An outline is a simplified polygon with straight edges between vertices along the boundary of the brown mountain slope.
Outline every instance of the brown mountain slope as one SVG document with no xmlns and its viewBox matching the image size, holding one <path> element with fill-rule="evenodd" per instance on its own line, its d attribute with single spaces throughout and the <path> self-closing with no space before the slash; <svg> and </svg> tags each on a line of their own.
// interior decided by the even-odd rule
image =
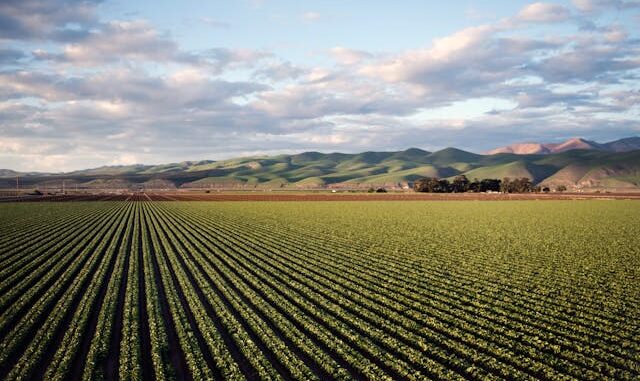
<svg viewBox="0 0 640 381">
<path fill-rule="evenodd" d="M 593 149 L 606 150 L 603 145 L 580 138 L 573 138 L 561 143 L 536 143 L 532 142 L 528 143 L 518 143 L 503 147 L 497 148 L 488 152 L 488 154 L 506 153 L 521 154 L 547 154 L 563 152 L 576 149 Z"/>
</svg>

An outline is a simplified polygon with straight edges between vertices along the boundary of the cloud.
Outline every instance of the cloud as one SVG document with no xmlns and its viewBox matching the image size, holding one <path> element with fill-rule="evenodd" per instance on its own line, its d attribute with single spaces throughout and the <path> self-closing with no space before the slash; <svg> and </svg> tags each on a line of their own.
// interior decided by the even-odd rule
<svg viewBox="0 0 640 381">
<path fill-rule="evenodd" d="M 608 134 L 630 135 L 638 131 L 638 78 L 640 42 L 636 31 L 618 18 L 614 23 L 598 14 L 605 9 L 629 9 L 633 3 L 612 1 L 582 2 L 571 10 L 556 4 L 535 3 L 502 20 L 462 29 L 404 51 L 372 51 L 338 45 L 328 50 L 315 50 L 318 60 L 314 67 L 268 51 L 211 45 L 197 51 L 185 49 L 178 38 L 145 20 L 97 20 L 95 2 L 68 9 L 73 2 L 52 1 L 58 8 L 29 0 L 0 4 L 1 15 L 11 23 L 0 23 L 5 42 L 0 50 L 0 140 L 2 165 L 41 170 L 46 160 L 64 169 L 115 163 L 182 161 L 186 159 L 223 158 L 242 154 L 292 152 L 304 150 L 355 151 L 374 149 L 403 149 L 412 146 L 435 149 L 453 145 L 478 151 L 505 143 L 542 137 L 548 140 L 556 134 L 583 135 L 591 139 Z M 202 17 L 199 21 L 214 27 L 228 27 L 215 19 Z M 539 24 L 559 23 L 551 31 Z M 493 110 L 495 103 L 511 105 Z M 309 22 L 322 16 L 309 14 Z"/>
<path fill-rule="evenodd" d="M 602 94 L 612 99 L 617 103 L 625 106 L 629 108 L 635 106 L 640 105 L 640 89 L 635 90 L 619 91 L 614 91 Z"/>
<path fill-rule="evenodd" d="M 50 0 L 46 1 L 32 0 L 5 0 L 0 3 L 0 39 L 12 39 L 16 40 L 29 39 L 64 39 L 68 32 L 73 29 L 68 26 L 74 24 L 83 27 L 87 27 L 96 23 L 96 7 L 100 0 Z"/>
<path fill-rule="evenodd" d="M 400 54 L 369 60 L 358 68 L 360 74 L 373 78 L 381 78 L 391 84 L 405 84 L 422 100 L 425 107 L 437 107 L 439 102 L 444 104 L 465 99 L 489 96 L 505 97 L 511 99 L 521 92 L 523 85 L 513 81 L 518 78 L 533 77 L 541 79 L 541 83 L 536 83 L 535 87 L 545 91 L 548 86 L 562 84 L 591 83 L 603 85 L 620 83 L 625 75 L 633 77 L 633 71 L 640 68 L 640 59 L 636 57 L 640 42 L 628 38 L 625 30 L 616 26 L 601 28 L 578 38 L 574 36 L 546 38 L 506 37 L 504 27 L 499 23 L 463 29 L 449 36 L 434 40 L 431 47 L 407 51 Z M 547 97 L 544 101 L 562 103 L 561 97 Z M 532 104 L 530 98 L 519 96 L 523 103 Z M 577 99 L 567 94 L 565 98 L 570 103 Z"/>
<path fill-rule="evenodd" d="M 573 5 L 580 11 L 587 13 L 591 13 L 603 10 L 608 8 L 621 9 L 629 9 L 633 8 L 640 7 L 640 1 L 634 0 L 625 1 L 623 0 L 572 0 Z"/>
<path fill-rule="evenodd" d="M 15 64 L 27 56 L 23 51 L 15 49 L 0 49 L 0 65 L 6 65 Z"/>
<path fill-rule="evenodd" d="M 132 153 L 124 153 L 120 154 L 109 163 L 109 165 L 129 165 L 138 164 L 140 163 L 139 159 L 137 155 Z"/>
<path fill-rule="evenodd" d="M 319 12 L 312 11 L 308 11 L 304 13 L 301 16 L 302 19 L 307 22 L 314 22 L 320 20 L 322 16 Z"/>
<path fill-rule="evenodd" d="M 640 58 L 630 55 L 635 48 L 628 46 L 619 46 L 607 44 L 603 45 L 590 40 L 576 44 L 575 48 L 556 54 L 535 63 L 531 63 L 529 68 L 548 81 L 564 83 L 577 82 L 589 82 L 618 83 L 617 77 L 622 73 L 640 68 Z"/>
<path fill-rule="evenodd" d="M 274 57 L 271 52 L 258 50 L 246 49 L 213 48 L 197 53 L 183 54 L 180 59 L 185 63 L 207 65 L 210 69 L 214 70 L 218 73 L 226 69 L 251 68 L 260 65 L 262 61 Z"/>
<path fill-rule="evenodd" d="M 199 21 L 213 28 L 218 28 L 227 29 L 231 27 L 229 23 L 208 17 L 202 17 L 198 19 L 200 20 Z"/>
<path fill-rule="evenodd" d="M 352 65 L 361 63 L 365 60 L 373 57 L 373 54 L 362 50 L 356 50 L 338 46 L 330 49 L 330 53 L 335 60 L 339 63 L 343 65 Z"/>
<path fill-rule="evenodd" d="M 25 98 L 33 96 L 49 101 L 56 101 L 65 99 L 66 94 L 55 82 L 60 78 L 47 74 L 21 70 L 11 70 L 0 72 L 0 99 L 5 100 Z"/>
<path fill-rule="evenodd" d="M 413 112 L 416 107 L 416 99 L 412 97 L 402 84 L 391 87 L 369 78 L 355 75 L 351 71 L 336 72 L 319 68 L 309 70 L 307 75 L 296 83 L 256 94 L 255 107 L 274 117 L 283 119 L 288 123 L 293 120 L 300 119 L 319 119 L 337 115 L 378 114 L 403 115 Z"/>
<path fill-rule="evenodd" d="M 369 52 L 338 48 L 330 51 L 338 62 L 346 66 L 333 69 L 315 68 L 299 83 L 258 94 L 255 106 L 280 120 L 285 120 L 294 129 L 303 128 L 296 136 L 307 136 L 306 142 L 342 145 L 332 137 L 353 136 L 343 147 L 353 147 L 368 140 L 355 137 L 362 130 L 382 142 L 382 136 L 391 136 L 389 144 L 398 144 L 412 133 L 423 137 L 422 127 L 436 132 L 429 136 L 443 142 L 454 128 L 464 132 L 469 139 L 458 138 L 453 145 L 466 143 L 472 148 L 474 139 L 481 141 L 480 134 L 500 134 L 500 129 L 512 127 L 513 133 L 503 135 L 504 141 L 513 141 L 530 127 L 538 135 L 552 136 L 549 125 L 561 131 L 572 130 L 592 134 L 607 120 L 603 113 L 621 111 L 621 106 L 613 105 L 600 95 L 600 91 L 639 67 L 633 56 L 637 50 L 635 41 L 628 41 L 625 30 L 614 26 L 599 29 L 584 37 L 570 36 L 532 37 L 508 36 L 514 23 L 499 23 L 468 28 L 435 40 L 428 48 L 411 50 L 395 55 L 375 55 Z M 429 121 L 428 125 L 418 126 L 407 118 L 421 109 L 429 110 L 456 102 L 483 97 L 495 97 L 515 102 L 518 106 L 513 110 L 488 111 L 481 118 Z M 568 9 L 544 6 L 528 7 L 519 14 L 519 22 L 559 22 L 571 18 Z M 607 127 L 630 135 L 634 124 L 623 118 L 621 122 Z M 571 84 L 589 84 L 584 90 L 561 90 Z M 382 120 L 380 136 L 370 134 L 375 123 Z M 346 117 L 353 127 L 345 130 Z M 301 120 L 309 121 L 304 124 L 296 123 Z M 406 138 L 407 145 L 414 140 Z"/>
<path fill-rule="evenodd" d="M 491 53 L 487 50 L 493 41 L 491 37 L 495 32 L 495 28 L 487 25 L 477 27 L 467 28 L 448 36 L 434 40 L 431 48 L 408 51 L 399 55 L 377 62 L 365 65 L 360 69 L 361 73 L 373 77 L 381 78 L 390 82 L 408 82 L 421 83 L 427 86 L 433 86 L 439 79 L 432 74 L 440 75 L 445 71 L 454 72 L 458 71 L 462 74 L 464 67 L 474 63 L 473 57 L 485 56 Z"/>
<path fill-rule="evenodd" d="M 583 12 L 592 12 L 599 8 L 608 3 L 612 3 L 611 1 L 595 0 L 572 0 L 573 5 L 579 10 Z"/>
<path fill-rule="evenodd" d="M 556 49 L 562 46 L 562 42 L 550 40 L 538 40 L 521 37 L 500 37 L 501 29 L 492 24 L 464 29 L 449 36 L 434 40 L 430 48 L 411 50 L 395 56 L 386 57 L 364 65 L 359 69 L 360 73 L 371 78 L 381 78 L 390 83 L 402 83 L 410 86 L 415 95 L 422 98 L 423 103 L 427 106 L 436 106 L 462 99 L 496 95 L 508 80 L 529 74 L 526 65 L 543 51 Z"/>
<path fill-rule="evenodd" d="M 568 92 L 562 93 L 547 89 L 534 86 L 519 88 L 514 93 L 513 98 L 517 103 L 520 110 L 535 108 L 546 108 L 551 106 L 565 108 L 574 108 L 578 106 L 594 106 L 594 101 L 598 98 L 597 93 L 587 91 L 579 92 Z"/>
<path fill-rule="evenodd" d="M 524 8 L 518 13 L 517 18 L 518 20 L 526 22 L 543 23 L 553 23 L 565 21 L 571 16 L 570 11 L 563 6 L 556 4 L 538 2 L 529 5 Z"/>
<path fill-rule="evenodd" d="M 260 67 L 253 72 L 253 77 L 257 79 L 264 79 L 276 82 L 281 81 L 293 80 L 298 78 L 306 73 L 306 70 L 289 62 L 275 62 Z"/>
<path fill-rule="evenodd" d="M 277 131 L 279 127 L 271 117 L 250 106 L 236 104 L 236 98 L 249 96 L 255 92 L 268 90 L 267 86 L 249 82 L 232 82 L 210 77 L 206 70 L 193 68 L 175 71 L 166 76 L 156 77 L 138 69 L 117 69 L 80 77 L 66 77 L 61 74 L 44 75 L 26 72 L 3 73 L 0 80 L 4 103 L 0 103 L 0 140 L 11 139 L 22 143 L 47 141 L 52 147 L 68 142 L 75 148 L 64 151 L 68 155 L 85 160 L 83 166 L 101 159 L 103 164 L 112 160 L 114 154 L 153 146 L 158 158 L 168 157 L 170 151 L 175 151 L 171 157 L 179 158 L 189 152 L 209 157 L 232 133 L 246 136 L 251 133 Z M 26 98 L 39 100 L 39 106 L 28 106 L 19 102 Z M 50 152 L 37 157 L 38 163 L 43 157 L 56 154 Z M 153 160 L 153 156 L 139 156 L 140 159 Z M 74 149 L 82 147 L 82 153 Z M 18 168 L 23 168 L 26 163 L 22 163 Z"/>
<path fill-rule="evenodd" d="M 94 29 L 79 41 L 64 45 L 61 52 L 52 52 L 39 49 L 32 53 L 34 58 L 41 61 L 49 61 L 74 68 L 85 67 L 101 67 L 107 65 L 128 65 L 134 63 L 146 63 L 150 62 L 166 65 L 172 64 L 205 67 L 213 73 L 218 74 L 228 69 L 249 68 L 259 64 L 263 60 L 273 56 L 270 52 L 247 49 L 212 48 L 201 51 L 187 51 L 181 50 L 177 43 L 166 34 L 161 33 L 146 21 L 142 20 L 132 21 L 113 21 L 102 24 L 100 29 Z"/>
<path fill-rule="evenodd" d="M 36 56 L 40 59 L 46 59 L 61 62 L 71 63 L 75 65 L 100 65 L 112 62 L 133 61 L 154 61 L 167 62 L 175 59 L 179 52 L 176 43 L 161 34 L 145 21 L 141 20 L 134 21 L 113 21 L 102 25 L 102 28 L 89 33 L 80 41 L 68 44 L 64 46 L 62 53 L 53 53 L 41 52 Z"/>
<path fill-rule="evenodd" d="M 170 75 L 162 77 L 151 76 L 143 70 L 125 69 L 116 69 L 82 77 L 67 77 L 63 75 L 46 75 L 20 71 L 0 73 L 0 99 L 35 98 L 50 102 L 81 101 L 102 101 L 132 104 L 139 108 L 144 107 L 150 112 L 176 112 L 183 108 L 201 108 L 212 107 L 230 101 L 231 98 L 247 96 L 258 91 L 268 90 L 267 86 L 258 83 L 238 81 L 233 82 L 212 78 L 205 70 L 194 68 L 175 71 Z M 108 109 L 102 109 L 98 112 L 109 114 Z"/>
</svg>

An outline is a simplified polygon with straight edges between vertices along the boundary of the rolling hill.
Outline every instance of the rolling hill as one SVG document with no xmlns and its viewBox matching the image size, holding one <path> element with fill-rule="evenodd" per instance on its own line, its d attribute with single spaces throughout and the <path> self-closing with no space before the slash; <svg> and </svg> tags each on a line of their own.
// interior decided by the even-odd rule
<svg viewBox="0 0 640 381">
<path fill-rule="evenodd" d="M 528 177 L 537 184 L 553 186 L 565 185 L 570 189 L 587 189 L 640 190 L 640 150 L 615 152 L 633 146 L 633 139 L 610 145 L 611 149 L 573 149 L 556 153 L 532 154 L 502 153 L 482 155 L 451 148 L 430 152 L 415 148 L 394 152 L 366 152 L 355 154 L 308 152 L 293 155 L 259 156 L 217 161 L 204 160 L 158 165 L 109 166 L 66 173 L 20 173 L 9 170 L 0 170 L 0 188 L 15 188 L 15 177 L 20 176 L 21 187 L 55 191 L 61 189 L 63 181 L 67 189 L 174 189 L 178 188 L 223 189 L 307 189 L 330 188 L 356 189 L 381 186 L 391 188 L 408 188 L 417 179 L 424 177 L 452 178 L 464 174 L 470 179 L 517 177 Z"/>
</svg>

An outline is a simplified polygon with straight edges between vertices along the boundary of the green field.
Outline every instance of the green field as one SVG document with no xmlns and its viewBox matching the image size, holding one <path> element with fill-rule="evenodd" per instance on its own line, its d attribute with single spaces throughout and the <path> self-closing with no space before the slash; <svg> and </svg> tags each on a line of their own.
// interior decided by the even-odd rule
<svg viewBox="0 0 640 381">
<path fill-rule="evenodd" d="M 92 202 L 0 204 L 0 379 L 147 379 L 517 379 L 636 379 L 640 378 L 640 201 L 493 201 L 387 202 Z"/>
</svg>

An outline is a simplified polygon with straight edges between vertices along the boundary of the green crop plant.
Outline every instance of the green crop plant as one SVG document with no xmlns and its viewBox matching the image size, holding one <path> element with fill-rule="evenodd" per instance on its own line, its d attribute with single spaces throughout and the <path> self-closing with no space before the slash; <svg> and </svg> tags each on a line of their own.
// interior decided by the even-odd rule
<svg viewBox="0 0 640 381">
<path fill-rule="evenodd" d="M 639 201 L 485 201 L 155 202 L 136 196 L 128 201 L 52 203 L 7 203 L 0 206 L 0 379 L 186 379 L 343 379 L 523 379 L 639 379 L 640 373 L 640 217 Z"/>
</svg>

